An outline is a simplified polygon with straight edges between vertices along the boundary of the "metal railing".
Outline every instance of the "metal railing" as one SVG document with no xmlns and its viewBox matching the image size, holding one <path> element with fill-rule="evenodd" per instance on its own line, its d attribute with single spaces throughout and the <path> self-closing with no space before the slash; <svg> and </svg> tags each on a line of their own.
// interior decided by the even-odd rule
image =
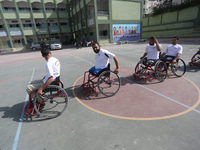
<svg viewBox="0 0 200 150">
<path fill-rule="evenodd" d="M 98 10 L 97 13 L 97 15 L 109 15 L 109 12 L 108 11 L 104 11 Z"/>
</svg>

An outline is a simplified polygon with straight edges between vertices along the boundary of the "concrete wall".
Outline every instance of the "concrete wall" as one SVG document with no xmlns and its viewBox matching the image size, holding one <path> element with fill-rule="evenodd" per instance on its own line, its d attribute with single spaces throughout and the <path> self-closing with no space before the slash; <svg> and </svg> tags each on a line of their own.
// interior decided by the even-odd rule
<svg viewBox="0 0 200 150">
<path fill-rule="evenodd" d="M 199 33 L 200 27 L 200 6 L 197 6 L 189 8 L 183 10 L 171 12 L 160 15 L 158 15 L 154 17 L 147 17 L 143 18 L 142 31 L 142 38 L 148 38 L 152 36 L 154 36 L 160 38 L 167 38 L 171 37 L 175 35 L 182 37 L 200 37 L 200 31 Z"/>
<path fill-rule="evenodd" d="M 141 3 L 132 1 L 121 1 L 123 0 L 115 1 L 113 0 L 112 3 L 112 12 L 113 10 L 112 16 L 113 20 L 140 20 L 141 16 Z"/>
</svg>

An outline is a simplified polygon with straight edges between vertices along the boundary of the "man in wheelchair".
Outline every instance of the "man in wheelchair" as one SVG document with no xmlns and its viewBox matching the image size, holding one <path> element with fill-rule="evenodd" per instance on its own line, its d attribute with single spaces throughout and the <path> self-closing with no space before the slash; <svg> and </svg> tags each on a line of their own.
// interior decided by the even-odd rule
<svg viewBox="0 0 200 150">
<path fill-rule="evenodd" d="M 179 58 L 182 53 L 183 49 L 183 47 L 182 46 L 178 44 L 179 40 L 179 37 L 175 36 L 172 38 L 172 44 L 167 47 L 165 51 L 161 54 L 161 61 L 165 62 L 169 61 L 169 62 L 176 63 L 178 58 Z M 169 66 L 168 62 L 167 64 L 166 63 L 167 67 Z"/>
<path fill-rule="evenodd" d="M 98 77 L 103 71 L 110 70 L 109 58 L 110 59 L 114 59 L 115 65 L 116 65 L 116 69 L 114 71 L 115 74 L 118 74 L 119 72 L 119 63 L 117 57 L 117 56 L 110 52 L 106 50 L 102 49 L 98 43 L 93 43 L 92 46 L 93 50 L 96 54 L 95 53 L 95 58 L 96 62 L 94 67 L 90 68 L 89 72 L 93 75 Z"/>
<path fill-rule="evenodd" d="M 45 89 L 48 85 L 52 84 L 56 84 L 58 83 L 60 79 L 59 80 L 60 74 L 60 63 L 58 59 L 52 56 L 52 52 L 47 49 L 42 49 L 41 51 L 42 57 L 44 57 L 47 62 L 46 65 L 46 72 L 47 72 L 46 76 L 42 79 L 33 81 L 28 83 L 26 90 L 29 95 L 32 91 L 33 92 L 37 91 L 37 95 L 41 95 L 44 88 Z M 34 98 L 35 94 L 33 94 L 32 93 L 31 98 Z"/>
<path fill-rule="evenodd" d="M 162 47 L 161 44 L 159 44 L 158 40 L 154 37 L 150 37 L 149 42 L 149 43 L 146 48 L 146 50 L 142 57 L 140 58 L 143 62 L 143 64 L 148 66 L 149 65 L 153 65 L 151 66 L 155 65 L 156 62 L 159 58 Z"/>
</svg>

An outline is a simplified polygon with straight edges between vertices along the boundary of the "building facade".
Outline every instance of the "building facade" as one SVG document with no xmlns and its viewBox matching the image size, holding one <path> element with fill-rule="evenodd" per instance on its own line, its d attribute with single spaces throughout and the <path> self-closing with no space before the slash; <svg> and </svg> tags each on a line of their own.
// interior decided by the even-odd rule
<svg viewBox="0 0 200 150">
<path fill-rule="evenodd" d="M 52 39 L 59 39 L 63 43 L 70 43 L 74 41 L 81 41 L 85 40 L 88 41 L 93 40 L 102 43 L 113 43 L 116 35 L 121 35 L 135 34 L 140 35 L 141 26 L 142 18 L 142 14 L 143 0 L 0 0 L 0 48 L 21 48 L 25 47 L 28 48 L 30 44 L 34 41 L 43 41 L 48 42 Z M 131 31 L 125 34 L 125 30 L 129 28 Z M 113 31 L 116 29 L 115 25 L 118 25 L 118 32 Z M 121 28 L 119 31 L 119 26 Z"/>
</svg>

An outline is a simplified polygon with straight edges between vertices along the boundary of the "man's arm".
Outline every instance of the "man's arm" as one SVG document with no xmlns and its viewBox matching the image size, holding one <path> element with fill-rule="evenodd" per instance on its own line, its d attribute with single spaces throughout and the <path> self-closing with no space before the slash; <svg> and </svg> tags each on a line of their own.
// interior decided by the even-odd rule
<svg viewBox="0 0 200 150">
<path fill-rule="evenodd" d="M 177 59 L 180 57 L 181 53 L 177 53 L 176 57 L 174 58 L 173 63 L 176 63 Z"/>
<path fill-rule="evenodd" d="M 144 53 L 142 57 L 139 59 L 142 59 L 147 56 L 147 53 Z"/>
<path fill-rule="evenodd" d="M 162 52 L 164 53 L 161 54 L 161 58 L 167 53 Z"/>
<path fill-rule="evenodd" d="M 157 39 L 155 38 L 154 37 L 154 41 L 156 44 L 157 50 L 160 51 L 161 51 L 162 48 L 159 43 Z"/>
<path fill-rule="evenodd" d="M 51 77 L 53 76 L 49 77 L 47 81 L 38 89 L 37 94 L 37 95 L 41 95 L 43 90 L 44 89 L 53 82 L 53 77 Z"/>
<path fill-rule="evenodd" d="M 114 55 L 114 61 L 116 66 L 116 70 L 115 68 L 114 72 L 116 74 L 120 73 L 119 72 L 119 62 L 116 55 L 115 57 Z"/>
</svg>

